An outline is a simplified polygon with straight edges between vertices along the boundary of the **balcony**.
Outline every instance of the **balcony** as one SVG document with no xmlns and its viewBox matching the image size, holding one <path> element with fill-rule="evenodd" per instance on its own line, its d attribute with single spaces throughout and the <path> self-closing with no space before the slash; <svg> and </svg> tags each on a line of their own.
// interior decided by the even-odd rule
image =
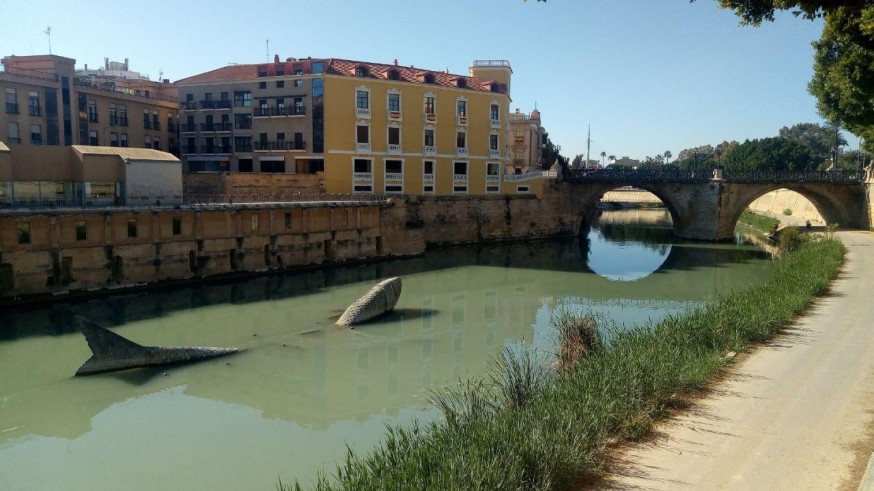
<svg viewBox="0 0 874 491">
<path fill-rule="evenodd" d="M 37 117 L 41 116 L 41 108 L 38 106 L 29 106 L 29 115 L 32 116 L 37 116 Z"/>
<path fill-rule="evenodd" d="M 6 113 L 9 114 L 19 114 L 19 104 L 15 103 L 11 103 L 7 102 L 6 105 Z"/>
<path fill-rule="evenodd" d="M 294 141 L 278 140 L 276 141 L 262 141 L 254 142 L 254 151 L 306 151 L 306 146 L 304 141 Z"/>
<path fill-rule="evenodd" d="M 356 117 L 361 118 L 370 118 L 371 116 L 371 112 L 370 108 L 356 108 Z"/>
<path fill-rule="evenodd" d="M 305 116 L 305 106 L 289 106 L 287 107 L 260 107 L 254 109 L 254 117 L 280 117 Z"/>
<path fill-rule="evenodd" d="M 492 158 L 499 158 L 500 156 L 500 150 L 496 149 L 490 149 L 489 152 L 489 157 Z"/>
<path fill-rule="evenodd" d="M 424 115 L 424 119 L 425 123 L 430 123 L 432 124 L 436 123 L 436 114 L 434 113 L 425 113 Z"/>
<path fill-rule="evenodd" d="M 459 157 L 467 157 L 468 155 L 468 150 L 467 148 L 463 148 L 457 147 L 456 150 L 456 156 Z"/>
<path fill-rule="evenodd" d="M 217 110 L 228 109 L 232 108 L 230 100 L 221 100 L 217 101 L 211 100 L 203 100 L 196 103 L 189 101 L 186 103 L 190 105 L 194 104 L 193 109 L 212 110 Z"/>
<path fill-rule="evenodd" d="M 403 181 L 405 175 L 401 172 L 386 172 L 385 175 L 385 180 L 388 181 Z"/>
<path fill-rule="evenodd" d="M 468 122 L 468 118 L 464 115 L 457 115 L 457 125 L 462 126 L 466 126 Z"/>
<path fill-rule="evenodd" d="M 211 132 L 227 132 L 231 131 L 232 126 L 230 122 L 220 122 L 216 123 L 200 123 L 200 131 Z"/>
<path fill-rule="evenodd" d="M 486 181 L 489 182 L 499 182 L 500 180 L 500 176 L 496 174 L 488 174 L 490 175 L 486 175 Z"/>
<path fill-rule="evenodd" d="M 401 121 L 401 112 L 399 111 L 389 111 L 388 114 L 388 119 L 391 121 Z"/>
<path fill-rule="evenodd" d="M 436 155 L 436 146 L 432 145 L 424 145 L 423 152 L 424 155 Z"/>
<path fill-rule="evenodd" d="M 493 128 L 500 128 L 501 124 L 500 120 L 498 119 L 490 119 L 490 127 Z"/>
<path fill-rule="evenodd" d="M 250 142 L 249 144 L 237 144 L 235 145 L 236 153 L 251 153 L 253 150 L 253 146 Z"/>
<path fill-rule="evenodd" d="M 185 101 L 180 103 L 180 109 L 183 111 L 193 111 L 198 109 L 198 103 L 194 101 Z"/>
<path fill-rule="evenodd" d="M 423 178 L 424 182 L 429 183 L 433 183 L 434 181 L 434 174 L 424 174 Z"/>
<path fill-rule="evenodd" d="M 371 145 L 368 141 L 368 143 L 360 143 L 360 142 L 356 144 L 356 150 L 359 152 L 370 152 L 371 150 Z"/>
<path fill-rule="evenodd" d="M 400 144 L 390 144 L 392 143 L 388 144 L 388 153 L 393 154 L 399 154 L 402 152 L 402 148 Z"/>
<path fill-rule="evenodd" d="M 196 124 L 182 124 L 181 127 L 181 132 L 184 133 L 190 133 L 197 132 L 198 130 L 198 125 Z"/>
<path fill-rule="evenodd" d="M 373 176 L 371 172 L 353 172 L 353 179 L 356 180 L 366 180 L 368 181 L 373 179 Z"/>
<path fill-rule="evenodd" d="M 202 145 L 200 148 L 200 154 L 230 154 L 232 150 L 231 145 Z"/>
<path fill-rule="evenodd" d="M 98 113 L 90 111 L 89 110 L 88 117 L 88 121 L 91 122 L 95 123 L 99 122 L 99 118 Z"/>
<path fill-rule="evenodd" d="M 468 175 L 466 174 L 453 174 L 453 182 L 457 182 L 466 183 L 468 179 Z"/>
</svg>

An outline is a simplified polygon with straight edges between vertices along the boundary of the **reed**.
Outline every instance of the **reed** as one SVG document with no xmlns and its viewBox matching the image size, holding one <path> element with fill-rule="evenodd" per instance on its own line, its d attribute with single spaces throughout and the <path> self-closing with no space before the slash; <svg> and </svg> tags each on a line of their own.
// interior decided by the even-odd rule
<svg viewBox="0 0 874 491">
<path fill-rule="evenodd" d="M 605 448 L 616 442 L 639 439 L 649 432 L 653 423 L 669 409 L 682 404 L 691 392 L 702 389 L 729 361 L 728 353 L 748 349 L 751 344 L 764 342 L 792 322 L 809 305 L 813 297 L 824 292 L 843 261 L 844 247 L 830 236 L 816 236 L 804 241 L 776 262 L 772 278 L 763 285 L 729 295 L 697 309 L 631 330 L 592 325 L 601 321 L 585 313 L 561 312 L 552 319 L 561 338 L 565 323 L 573 344 L 588 345 L 584 355 L 579 347 L 568 350 L 568 362 L 550 371 L 532 353 L 504 351 L 496 362 L 493 376 L 459 383 L 457 387 L 434 394 L 433 403 L 443 412 L 443 419 L 400 427 L 390 427 L 382 444 L 365 455 L 349 452 L 330 478 L 323 474 L 314 485 L 316 489 L 462 489 L 471 490 L 516 489 L 546 490 L 570 488 L 604 469 Z M 596 332 L 589 341 L 583 341 L 581 332 Z M 280 489 L 296 489 L 293 485 L 280 483 Z"/>
</svg>

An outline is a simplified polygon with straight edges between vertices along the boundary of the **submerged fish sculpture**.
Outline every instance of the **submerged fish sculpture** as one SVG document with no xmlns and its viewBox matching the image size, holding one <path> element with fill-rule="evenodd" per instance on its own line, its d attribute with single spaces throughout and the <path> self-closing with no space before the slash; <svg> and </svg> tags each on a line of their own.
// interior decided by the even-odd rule
<svg viewBox="0 0 874 491">
<path fill-rule="evenodd" d="M 193 347 L 170 347 L 142 346 L 84 318 L 77 316 L 76 320 L 77 326 L 85 337 L 92 352 L 92 357 L 79 367 L 75 375 L 83 375 L 164 364 L 191 362 L 228 355 L 239 352 L 239 348 Z"/>
<path fill-rule="evenodd" d="M 337 321 L 336 325 L 347 326 L 356 325 L 367 321 L 390 311 L 395 307 L 401 293 L 402 287 L 402 283 L 400 277 L 395 277 L 380 282 L 364 295 L 347 308 Z"/>
</svg>

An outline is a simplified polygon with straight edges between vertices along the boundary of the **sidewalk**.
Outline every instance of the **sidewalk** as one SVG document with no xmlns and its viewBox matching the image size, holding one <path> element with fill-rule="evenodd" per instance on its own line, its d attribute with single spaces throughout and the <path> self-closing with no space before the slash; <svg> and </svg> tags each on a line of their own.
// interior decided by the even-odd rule
<svg viewBox="0 0 874 491">
<path fill-rule="evenodd" d="M 847 247 L 847 261 L 828 295 L 816 301 L 811 311 L 783 334 L 746 356 L 742 355 L 711 394 L 675 418 L 658 426 L 653 441 L 628 447 L 619 458 L 612 474 L 598 484 L 599 489 L 682 490 L 720 489 L 743 490 L 857 490 L 874 448 L 874 304 L 874 233 L 850 231 L 838 234 Z"/>
</svg>

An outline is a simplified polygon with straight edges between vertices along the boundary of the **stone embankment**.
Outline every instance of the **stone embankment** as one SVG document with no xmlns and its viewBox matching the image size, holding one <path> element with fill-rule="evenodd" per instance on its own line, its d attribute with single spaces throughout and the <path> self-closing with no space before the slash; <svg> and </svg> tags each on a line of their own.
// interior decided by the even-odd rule
<svg viewBox="0 0 874 491">
<path fill-rule="evenodd" d="M 88 209 L 18 210 L 0 212 L 0 305 L 45 301 L 76 295 L 90 295 L 120 288 L 143 287 L 265 273 L 423 254 L 427 246 L 574 235 L 579 229 L 581 207 L 569 187 L 554 183 L 542 199 L 534 196 L 467 196 L 392 198 L 376 201 L 273 203 L 194 206 Z"/>
</svg>

